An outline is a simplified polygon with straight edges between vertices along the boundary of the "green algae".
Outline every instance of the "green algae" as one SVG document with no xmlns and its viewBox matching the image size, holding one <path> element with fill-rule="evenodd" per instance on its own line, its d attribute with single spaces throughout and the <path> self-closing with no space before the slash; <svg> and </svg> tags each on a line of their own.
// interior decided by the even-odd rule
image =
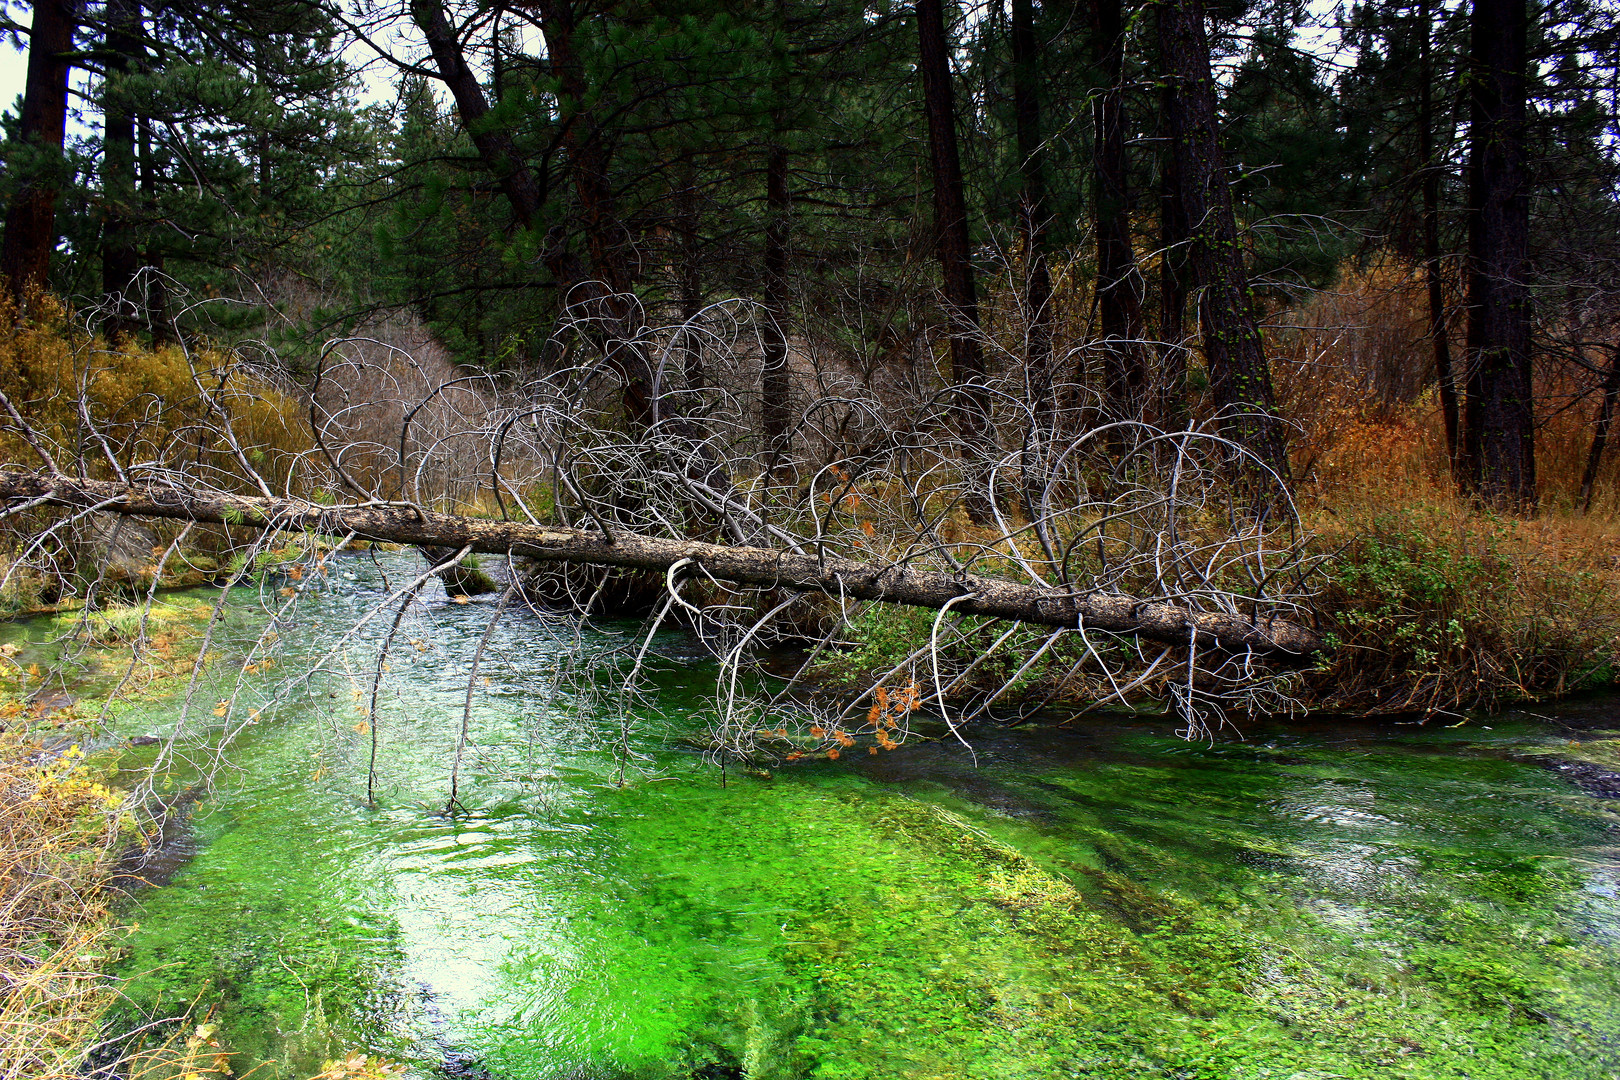
<svg viewBox="0 0 1620 1080">
<path fill-rule="evenodd" d="M 358 730 L 348 681 L 318 682 L 244 734 L 232 755 L 237 771 L 196 814 L 198 856 L 167 885 L 141 895 L 126 961 L 128 1018 L 199 1000 L 213 1005 L 240 1072 L 297 1077 L 351 1046 L 411 1063 L 419 1076 L 869 1078 L 1611 1077 L 1620 1065 L 1620 928 L 1613 808 L 1521 758 L 1568 739 L 1527 723 L 1459 730 L 1374 729 L 1269 732 L 1238 744 L 1186 745 L 1151 723 L 978 732 L 978 762 L 948 743 L 726 781 L 694 757 L 669 750 L 667 736 L 698 723 L 705 671 L 675 669 L 660 689 L 661 718 L 641 717 L 628 784 L 618 786 L 618 720 L 555 685 L 575 647 L 515 618 L 492 638 L 474 729 L 466 815 L 442 815 L 468 649 L 488 609 L 435 603 L 408 632 L 428 647 L 400 657 L 384 700 L 379 806 L 364 805 L 367 736 Z M 374 594 L 363 573 L 353 595 L 317 599 L 305 618 L 335 627 Z M 119 718 L 142 731 L 163 726 L 165 704 Z M 316 652 L 323 629 L 296 646 Z"/>
</svg>

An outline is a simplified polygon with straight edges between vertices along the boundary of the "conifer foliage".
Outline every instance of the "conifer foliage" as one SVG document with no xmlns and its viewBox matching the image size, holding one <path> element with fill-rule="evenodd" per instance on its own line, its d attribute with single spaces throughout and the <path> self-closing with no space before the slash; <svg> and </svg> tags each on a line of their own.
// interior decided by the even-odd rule
<svg viewBox="0 0 1620 1080">
<path fill-rule="evenodd" d="M 26 90 L 7 118 L 0 187 L 5 221 L 0 269 L 19 304 L 40 289 L 101 304 L 109 339 L 255 334 L 294 324 L 317 334 L 395 308 L 414 312 L 459 361 L 490 371 L 542 371 L 558 328 L 588 320 L 604 338 L 628 418 L 644 425 L 713 380 L 699 324 L 724 300 L 753 304 L 759 349 L 751 418 L 774 475 L 786 476 L 815 367 L 823 392 L 829 355 L 844 377 L 931 394 L 967 475 L 990 474 L 999 453 L 1019 450 L 1026 486 L 1039 483 L 1037 459 L 1102 423 L 1118 456 L 1130 425 L 1212 418 L 1285 489 L 1298 464 L 1267 325 L 1351 276 L 1393 263 L 1421 280 L 1428 327 L 1394 394 L 1434 393 L 1458 484 L 1486 505 L 1520 512 L 1537 506 L 1537 418 L 1549 408 L 1609 417 L 1616 315 L 1617 38 L 1613 9 L 1584 0 L 1366 0 L 1313 27 L 1299 5 L 1247 0 L 1206 8 L 1200 0 L 980 0 L 964 4 L 552 0 L 514 5 L 456 0 L 277 0 L 243 3 L 50 0 L 8 30 L 26 56 Z M 293 278 L 320 300 L 291 314 L 195 303 Z M 673 369 L 636 341 L 643 325 L 686 324 Z M 885 439 L 927 427 L 919 413 L 887 423 Z M 966 506 L 976 524 L 995 516 L 981 493 Z"/>
</svg>

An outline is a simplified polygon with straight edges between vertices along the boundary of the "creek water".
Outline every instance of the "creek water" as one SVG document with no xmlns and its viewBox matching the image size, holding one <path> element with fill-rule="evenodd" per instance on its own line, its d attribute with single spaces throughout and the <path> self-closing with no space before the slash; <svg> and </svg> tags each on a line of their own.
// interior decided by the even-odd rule
<svg viewBox="0 0 1620 1080">
<path fill-rule="evenodd" d="M 413 1075 L 506 1078 L 733 1077 L 1613 1077 L 1620 1074 L 1620 806 L 1572 780 L 1605 775 L 1599 766 L 1548 767 L 1563 759 L 1613 760 L 1620 703 L 1612 699 L 1443 727 L 1318 721 L 1224 733 L 1214 744 L 1183 742 L 1163 718 L 1107 718 L 971 732 L 974 754 L 946 740 L 727 778 L 678 741 L 699 728 L 713 670 L 670 635 L 656 692 L 632 725 L 558 672 L 585 670 L 615 642 L 611 628 L 574 641 L 515 609 L 494 630 L 479 672 L 458 814 L 443 813 L 471 658 L 492 607 L 426 594 L 402 629 L 378 707 L 377 805 L 365 801 L 371 738 L 363 714 L 375 639 L 260 715 L 192 814 L 194 857 L 133 901 L 125 974 L 129 1018 L 210 1003 L 239 1075 L 303 1077 L 351 1047 L 406 1063 Z M 403 556 L 344 559 L 328 586 L 303 600 L 264 692 L 331 647 L 347 626 L 415 570 Z M 164 735 L 175 722 L 178 698 L 154 698 L 115 714 L 118 735 Z M 241 626 L 258 619 L 244 590 Z"/>
</svg>

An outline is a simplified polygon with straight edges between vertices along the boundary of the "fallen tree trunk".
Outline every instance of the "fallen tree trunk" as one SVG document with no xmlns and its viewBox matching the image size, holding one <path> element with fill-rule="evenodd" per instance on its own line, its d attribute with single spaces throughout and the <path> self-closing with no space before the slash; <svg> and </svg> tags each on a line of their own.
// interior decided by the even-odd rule
<svg viewBox="0 0 1620 1080">
<path fill-rule="evenodd" d="M 127 484 L 0 470 L 0 503 L 46 505 L 255 528 L 289 528 L 425 547 L 461 549 L 547 561 L 664 571 L 683 563 L 697 565 L 713 577 L 742 584 L 822 592 L 832 596 L 938 609 L 949 604 L 953 611 L 1055 627 L 1076 627 L 1141 637 L 1164 643 L 1307 657 L 1326 650 L 1322 638 L 1304 625 L 1275 617 L 1251 621 L 1236 615 L 1195 611 L 1167 603 L 1117 594 L 1049 589 L 972 575 L 960 575 L 790 551 L 648 537 L 619 530 L 608 536 L 592 531 L 447 515 L 392 505 L 328 506 L 305 501 L 198 492 L 172 486 Z"/>
</svg>

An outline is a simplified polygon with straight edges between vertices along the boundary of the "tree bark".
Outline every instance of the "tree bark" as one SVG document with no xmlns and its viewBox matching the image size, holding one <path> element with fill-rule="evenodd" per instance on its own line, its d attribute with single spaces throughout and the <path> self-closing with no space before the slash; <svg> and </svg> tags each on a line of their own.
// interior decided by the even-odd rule
<svg viewBox="0 0 1620 1080">
<path fill-rule="evenodd" d="M 761 377 L 761 423 L 767 471 L 774 475 L 781 473 L 788 454 L 787 438 L 791 419 L 791 380 L 788 364 L 785 328 L 788 324 L 788 284 L 787 277 L 791 221 L 788 185 L 788 155 L 784 146 L 773 144 L 768 148 L 766 173 L 767 201 L 764 259 L 765 275 L 763 341 L 763 361 Z"/>
<path fill-rule="evenodd" d="M 144 301 L 146 317 L 150 325 L 153 345 L 158 347 L 179 342 L 179 334 L 170 314 L 167 285 L 164 273 L 165 260 L 161 242 L 156 239 L 157 229 L 148 228 L 143 261 L 149 272 L 147 289 Z M 159 219 L 158 178 L 159 171 L 149 118 L 142 116 L 137 120 L 141 195 L 144 212 L 154 224 Z"/>
<path fill-rule="evenodd" d="M 1593 499 L 1595 484 L 1617 409 L 1620 404 L 1620 345 L 1610 344 L 1608 348 L 1609 354 L 1609 369 L 1604 382 L 1592 441 L 1583 474 L 1578 500 L 1581 513 L 1589 513 Z"/>
<path fill-rule="evenodd" d="M 1256 476 L 1255 482 L 1262 490 L 1290 479 L 1283 424 L 1276 414 L 1275 397 L 1261 335 L 1253 313 L 1219 133 L 1215 93 L 1201 0 L 1159 0 L 1156 6 L 1158 38 L 1165 78 L 1170 84 L 1168 120 L 1180 204 L 1189 232 L 1187 261 L 1198 302 L 1201 342 L 1214 402 L 1222 417 L 1223 430 L 1275 475 L 1276 481 Z M 1256 509 L 1263 513 L 1269 504 L 1269 494 L 1260 489 Z"/>
<path fill-rule="evenodd" d="M 457 106 L 463 125 L 485 165 L 494 176 L 507 197 L 517 224 L 525 230 L 530 229 L 539 215 L 542 198 L 533 174 L 517 151 L 509 134 L 483 123 L 489 107 L 482 88 L 468 65 L 439 0 L 411 0 L 411 17 L 425 37 L 436 65 Z"/>
<path fill-rule="evenodd" d="M 979 321 L 969 228 L 957 136 L 949 51 L 941 0 L 916 0 L 915 13 L 919 38 L 919 67 L 929 139 L 934 208 L 936 253 L 940 263 L 944 297 L 951 326 L 950 346 L 952 362 L 953 410 L 963 446 L 969 517 L 977 524 L 989 524 L 993 519 L 981 457 L 990 435 L 987 373 L 979 336 Z"/>
<path fill-rule="evenodd" d="M 679 172 L 678 189 L 675 193 L 676 227 L 680 239 L 679 262 L 676 272 L 678 297 L 683 324 L 682 341 L 683 370 L 688 387 L 695 389 L 705 386 L 707 382 L 703 361 L 703 340 L 695 325 L 702 308 L 702 269 L 700 261 L 699 214 L 697 199 L 697 168 L 689 158 Z"/>
<path fill-rule="evenodd" d="M 1098 316 L 1104 354 L 1104 400 L 1110 421 L 1137 419 L 1142 415 L 1145 378 L 1144 335 L 1141 312 L 1143 282 L 1134 256 L 1131 232 L 1129 177 L 1126 143 L 1128 120 L 1123 84 L 1126 41 L 1120 0 L 1091 0 L 1096 65 L 1103 83 L 1093 100 L 1094 217 L 1098 260 Z"/>
<path fill-rule="evenodd" d="M 617 217 L 609 174 L 610 154 L 597 118 L 588 104 L 590 91 L 574 39 L 577 27 L 570 0 L 536 0 L 552 75 L 557 80 L 559 103 L 564 104 L 561 141 L 567 154 L 589 256 L 591 273 L 613 293 L 622 293 L 629 289 L 632 276 L 625 257 L 627 232 Z"/>
<path fill-rule="evenodd" d="M 1180 172 L 1174 151 L 1167 136 L 1160 154 L 1159 221 L 1160 266 L 1159 271 L 1159 369 L 1155 394 L 1159 425 L 1173 430 L 1185 427 L 1188 413 L 1186 398 L 1187 338 L 1185 313 L 1190 290 L 1187 281 L 1186 250 L 1188 231 L 1185 213 L 1180 200 Z M 1167 82 L 1161 91 L 1161 116 L 1167 125 L 1174 91 Z"/>
<path fill-rule="evenodd" d="M 584 222 L 591 259 L 588 270 L 568 249 L 562 237 L 548 237 L 544 258 L 567 308 L 579 313 L 596 336 L 609 365 L 621 379 L 624 408 L 631 421 L 645 428 L 659 419 L 655 376 L 644 350 L 637 342 L 633 308 L 624 295 L 630 284 L 607 223 L 614 221 L 600 139 L 578 133 L 581 126 L 591 128 L 589 118 L 576 114 L 567 120 L 563 143 L 567 151 Z M 484 162 L 506 193 L 518 226 L 528 231 L 538 221 L 543 200 L 540 187 L 509 134 L 484 122 L 490 109 L 482 87 L 468 65 L 440 0 L 411 0 L 412 18 L 425 36 L 441 76 L 455 99 L 463 124 Z M 586 89 L 572 53 L 573 18 L 565 3 L 541 3 L 543 33 L 562 97 L 581 103 Z"/>
<path fill-rule="evenodd" d="M 1309 627 L 1273 617 L 1254 622 L 1229 614 L 1191 611 L 1171 604 L 1116 594 L 1069 592 L 968 575 L 937 572 L 780 550 L 645 537 L 621 530 L 606 538 L 598 532 L 460 517 L 397 507 L 321 505 L 304 501 L 195 492 L 164 485 L 136 485 L 0 470 L 0 503 L 23 503 L 38 499 L 64 507 L 256 528 L 292 528 L 379 541 L 514 556 L 543 561 L 587 564 L 662 572 L 688 561 L 717 578 L 740 583 L 826 593 L 848 599 L 871 600 L 935 609 L 951 603 L 951 611 L 1058 627 L 1074 626 L 1142 637 L 1172 645 L 1196 644 L 1271 654 L 1310 656 L 1326 646 Z"/>
<path fill-rule="evenodd" d="M 1450 349 L 1449 328 L 1444 293 L 1442 254 L 1439 235 L 1439 201 L 1441 168 L 1436 156 L 1434 130 L 1432 42 L 1434 37 L 1432 0 L 1421 0 L 1419 17 L 1421 38 L 1420 51 L 1419 153 L 1422 171 L 1422 204 L 1424 259 L 1429 315 L 1429 331 L 1444 425 L 1448 459 L 1453 476 L 1458 475 L 1458 402 Z"/>
<path fill-rule="evenodd" d="M 1533 435 L 1531 299 L 1527 281 L 1529 217 L 1528 186 L 1524 156 L 1528 14 L 1526 0 L 1475 0 L 1470 27 L 1470 174 L 1467 360 L 1468 371 L 1464 442 L 1467 488 L 1488 506 L 1510 512 L 1533 512 L 1537 499 Z"/>
<path fill-rule="evenodd" d="M 1034 27 L 1033 0 L 1012 0 L 1011 39 L 1014 108 L 1021 183 L 1020 228 L 1025 250 L 1024 305 L 1028 321 L 1026 365 L 1036 432 L 1042 437 L 1048 437 L 1055 409 L 1054 390 L 1051 287 L 1047 245 L 1046 156 L 1039 111 L 1039 56 Z"/>
<path fill-rule="evenodd" d="M 34 5 L 24 97 L 18 131 L 21 143 L 30 144 L 41 157 L 15 191 L 6 212 L 4 240 L 0 252 L 0 274 L 6 278 L 13 298 L 21 305 L 31 290 L 47 286 L 50 256 L 58 240 L 55 213 L 65 132 L 73 34 L 77 24 L 78 0 L 39 0 Z"/>
<path fill-rule="evenodd" d="M 109 0 L 105 7 L 107 64 L 103 92 L 103 147 L 102 170 L 103 228 L 101 241 L 102 287 L 114 309 L 105 324 L 107 336 L 116 344 L 132 335 L 137 328 L 141 299 L 130 295 L 140 261 L 133 220 L 137 198 L 136 155 L 136 123 L 125 82 L 139 57 L 140 5 L 136 0 Z"/>
<path fill-rule="evenodd" d="M 627 259 L 628 233 L 617 215 L 609 173 L 610 153 L 596 116 L 587 104 L 591 94 L 575 44 L 576 16 L 568 0 L 536 0 L 552 76 L 557 80 L 563 123 L 560 141 L 566 153 L 589 258 L 588 270 L 567 248 L 560 229 L 548 239 L 546 260 L 570 309 L 591 321 L 607 360 L 623 381 L 623 401 L 627 415 L 638 425 L 649 426 L 669 417 L 662 401 L 663 385 L 671 380 L 655 371 L 643 345 L 638 340 L 637 308 L 628 295 L 634 279 Z M 718 462 L 706 461 L 704 468 L 720 476 Z M 676 418 L 677 426 L 690 429 L 689 422 Z"/>
</svg>

